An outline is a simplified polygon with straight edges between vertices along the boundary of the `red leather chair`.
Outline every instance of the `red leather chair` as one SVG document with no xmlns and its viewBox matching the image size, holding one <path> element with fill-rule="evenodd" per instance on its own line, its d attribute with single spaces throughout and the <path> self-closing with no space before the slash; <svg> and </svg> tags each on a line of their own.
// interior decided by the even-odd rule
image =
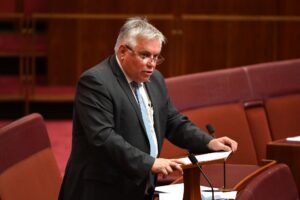
<svg viewBox="0 0 300 200">
<path fill-rule="evenodd" d="M 299 198 L 296 185 L 290 170 L 287 165 L 283 164 L 277 164 L 255 176 L 238 195 L 238 200 L 264 200 L 268 199 L 277 200 L 298 200 Z"/>
<path fill-rule="evenodd" d="M 61 176 L 53 153 L 51 149 L 50 143 L 45 125 L 42 116 L 38 114 L 31 114 L 13 122 L 5 126 L 0 129 L 0 200 L 22 200 L 26 199 L 35 200 L 55 200 L 58 198 L 58 194 L 61 182 Z"/>
</svg>

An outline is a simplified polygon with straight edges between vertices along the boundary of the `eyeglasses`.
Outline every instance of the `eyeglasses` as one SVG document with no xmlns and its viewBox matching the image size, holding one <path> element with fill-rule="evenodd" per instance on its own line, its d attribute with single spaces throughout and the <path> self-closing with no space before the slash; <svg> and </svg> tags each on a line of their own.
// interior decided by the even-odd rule
<svg viewBox="0 0 300 200">
<path fill-rule="evenodd" d="M 161 54 L 155 55 L 150 54 L 152 53 L 146 52 L 137 52 L 133 50 L 130 46 L 126 45 L 124 46 L 130 51 L 135 54 L 145 63 L 151 63 L 152 61 L 157 65 L 159 65 L 163 63 L 165 59 L 165 58 L 160 55 Z"/>
</svg>

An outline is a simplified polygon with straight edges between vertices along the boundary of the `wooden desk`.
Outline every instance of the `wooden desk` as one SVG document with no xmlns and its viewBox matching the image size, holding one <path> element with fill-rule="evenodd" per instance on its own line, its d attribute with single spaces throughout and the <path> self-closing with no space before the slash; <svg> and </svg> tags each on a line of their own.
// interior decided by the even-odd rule
<svg viewBox="0 0 300 200">
<path fill-rule="evenodd" d="M 269 159 L 276 160 L 279 162 L 287 164 L 290 168 L 295 180 L 295 181 L 297 185 L 298 191 L 299 197 L 300 195 L 300 142 L 295 142 L 287 141 L 286 139 L 282 139 L 280 140 L 274 141 L 268 144 L 267 147 L 267 158 Z"/>
</svg>

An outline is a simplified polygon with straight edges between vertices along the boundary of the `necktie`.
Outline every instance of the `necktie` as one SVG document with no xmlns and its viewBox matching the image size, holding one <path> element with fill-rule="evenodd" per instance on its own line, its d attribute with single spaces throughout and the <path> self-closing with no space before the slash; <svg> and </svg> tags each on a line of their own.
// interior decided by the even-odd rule
<svg viewBox="0 0 300 200">
<path fill-rule="evenodd" d="M 139 104 L 142 115 L 143 120 L 149 142 L 150 146 L 150 154 L 152 157 L 156 157 L 157 155 L 157 146 L 155 142 L 155 138 L 153 137 L 151 129 L 152 129 L 151 121 L 149 117 L 149 115 L 147 111 L 147 106 L 141 93 L 141 88 L 142 86 L 137 83 L 133 81 L 132 83 L 131 81 L 131 85 L 136 96 L 137 100 Z"/>
</svg>

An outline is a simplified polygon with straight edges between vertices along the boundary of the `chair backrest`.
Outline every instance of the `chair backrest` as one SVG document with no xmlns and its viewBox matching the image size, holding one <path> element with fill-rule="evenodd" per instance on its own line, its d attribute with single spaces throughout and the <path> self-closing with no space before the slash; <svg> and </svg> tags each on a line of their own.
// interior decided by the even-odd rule
<svg viewBox="0 0 300 200">
<path fill-rule="evenodd" d="M 264 200 L 266 199 L 279 200 L 285 199 L 286 200 L 294 200 L 299 198 L 296 185 L 290 170 L 287 165 L 283 164 L 277 164 L 273 166 L 262 172 L 253 178 L 239 194 L 237 200 Z"/>
<path fill-rule="evenodd" d="M 268 117 L 270 123 L 270 127 L 272 132 L 272 140 L 276 140 L 292 136 L 295 136 L 300 134 L 300 128 L 299 124 L 300 120 L 300 94 L 296 95 L 295 93 L 295 95 L 291 95 L 271 98 L 266 100 L 265 105 L 266 103 L 266 109 Z"/>
<path fill-rule="evenodd" d="M 225 135 L 236 140 L 239 145 L 239 150 L 230 157 L 227 162 L 229 163 L 246 164 L 258 164 L 255 146 L 252 138 L 246 115 L 244 109 L 243 104 L 239 103 L 229 104 L 219 105 L 194 109 L 187 111 L 182 112 L 194 123 L 203 130 L 206 130 L 205 127 L 206 124 L 212 124 L 215 128 L 215 136 L 220 137 Z"/>
<path fill-rule="evenodd" d="M 36 200 L 53 200 L 58 198 L 58 194 L 61 182 L 61 177 L 55 158 L 51 149 L 50 143 L 45 125 L 42 116 L 38 114 L 30 114 L 5 126 L 0 129 L 0 200 L 21 200 L 25 199 Z"/>
</svg>

